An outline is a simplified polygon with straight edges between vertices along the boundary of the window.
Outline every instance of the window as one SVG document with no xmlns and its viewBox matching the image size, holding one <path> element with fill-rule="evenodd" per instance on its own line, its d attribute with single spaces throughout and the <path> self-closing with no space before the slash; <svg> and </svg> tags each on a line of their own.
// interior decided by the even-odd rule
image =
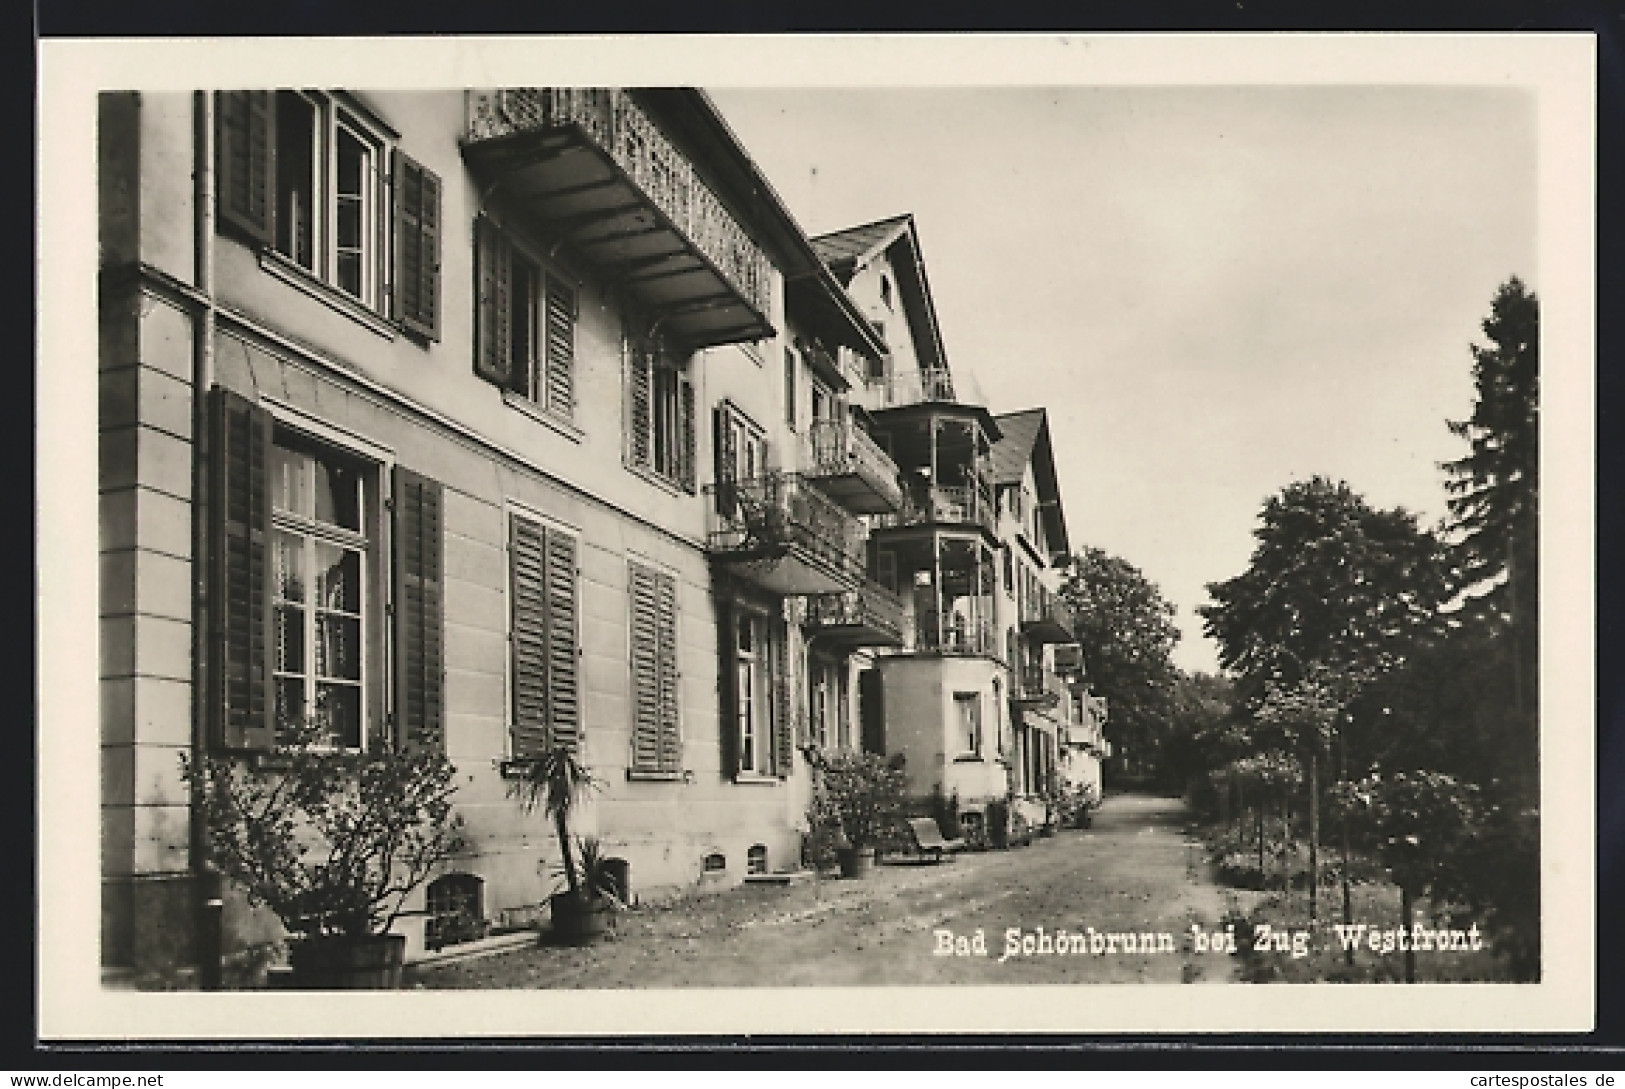
<svg viewBox="0 0 1625 1089">
<path fill-rule="evenodd" d="M 793 758 L 794 741 L 788 685 L 783 662 L 782 641 L 776 638 L 768 615 L 747 609 L 734 609 L 727 665 L 731 676 L 724 713 L 732 718 L 723 734 L 733 743 L 732 765 L 737 777 L 788 776 Z"/>
<path fill-rule="evenodd" d="M 394 317 L 403 328 L 427 340 L 439 337 L 440 178 L 391 145 L 385 130 L 344 95 L 311 90 L 221 92 L 216 98 L 218 221 L 364 307 Z"/>
<path fill-rule="evenodd" d="M 832 420 L 837 418 L 837 407 L 838 403 L 832 390 L 821 382 L 814 379 L 811 385 L 811 408 L 812 418 L 816 421 Z"/>
<path fill-rule="evenodd" d="M 799 368 L 795 350 L 787 346 L 784 350 L 784 401 L 786 422 L 792 431 L 798 427 L 798 400 Z"/>
<path fill-rule="evenodd" d="M 980 757 L 982 752 L 982 735 L 981 712 L 979 693 L 971 692 L 955 692 L 953 696 L 956 712 L 956 720 L 959 730 L 960 755 L 967 757 Z"/>
<path fill-rule="evenodd" d="M 889 310 L 894 309 L 893 300 L 893 289 L 891 280 L 886 274 L 882 273 L 880 277 L 880 291 L 882 300 L 884 304 Z"/>
<path fill-rule="evenodd" d="M 694 384 L 686 371 L 687 359 L 678 359 L 669 345 L 627 338 L 622 341 L 626 379 L 625 448 L 622 456 L 627 467 L 654 476 L 692 493 L 696 490 L 696 433 Z"/>
<path fill-rule="evenodd" d="M 675 578 L 670 574 L 633 561 L 630 565 L 630 639 L 633 703 L 631 774 L 635 777 L 675 777 L 682 772 L 677 659 L 677 599 Z"/>
<path fill-rule="evenodd" d="M 578 314 L 578 292 L 569 280 L 543 266 L 486 216 L 476 221 L 476 312 L 475 371 L 489 382 L 514 392 L 559 417 L 572 418 L 575 404 L 575 326 Z"/>
<path fill-rule="evenodd" d="M 366 639 L 371 634 L 364 619 L 370 590 L 365 579 L 371 546 L 363 522 L 364 491 L 363 472 L 355 462 L 278 429 L 271 451 L 270 482 L 272 509 L 273 633 L 274 715 L 280 731 L 303 721 L 319 723 L 334 748 L 362 749 L 367 709 L 363 675 Z"/>
<path fill-rule="evenodd" d="M 573 534 L 517 513 L 509 514 L 511 751 L 514 760 L 534 759 L 558 745 L 573 747 L 579 742 L 581 728 L 579 692 L 577 573 L 577 540 Z"/>
<path fill-rule="evenodd" d="M 269 750 L 286 740 L 286 726 L 301 720 L 318 723 L 334 748 L 361 749 L 378 742 L 417 743 L 439 738 L 442 722 L 443 660 L 442 489 L 438 483 L 397 465 L 390 476 L 390 555 L 380 547 L 384 516 L 380 465 L 314 436 L 275 422 L 264 408 L 218 386 L 212 393 L 208 494 L 210 546 L 206 599 L 209 621 L 206 690 L 211 743 L 231 750 Z M 393 684 L 384 684 L 386 658 L 393 667 Z"/>
<path fill-rule="evenodd" d="M 726 401 L 716 407 L 713 414 L 713 431 L 714 475 L 718 483 L 750 480 L 766 474 L 767 444 L 761 428 L 733 404 Z M 732 490 L 718 487 L 716 494 L 718 512 L 731 517 L 736 500 Z"/>
</svg>

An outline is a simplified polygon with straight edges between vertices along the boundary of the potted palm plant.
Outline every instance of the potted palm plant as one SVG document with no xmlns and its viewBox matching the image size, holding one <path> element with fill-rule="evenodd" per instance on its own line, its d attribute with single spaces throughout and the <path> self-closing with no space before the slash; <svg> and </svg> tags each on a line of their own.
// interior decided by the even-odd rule
<svg viewBox="0 0 1625 1089">
<path fill-rule="evenodd" d="M 617 885 L 596 839 L 574 839 L 569 824 L 577 806 L 602 785 L 581 762 L 571 746 L 556 744 L 535 758 L 510 764 L 514 793 L 527 813 L 539 810 L 552 822 L 561 852 L 560 871 L 566 888 L 549 896 L 552 940 L 580 945 L 593 940 L 607 931 L 614 910 L 619 906 Z"/>
<path fill-rule="evenodd" d="M 293 986 L 304 989 L 383 989 L 399 987 L 406 938 L 390 932 L 412 894 L 462 848 L 461 820 L 451 812 L 455 770 L 436 744 L 375 747 L 364 752 L 332 749 L 326 730 L 315 722 L 289 725 L 282 749 L 257 759 L 223 754 L 182 757 L 182 773 L 199 799 L 212 865 L 243 890 L 250 903 L 273 911 L 292 940 L 288 948 Z"/>
</svg>

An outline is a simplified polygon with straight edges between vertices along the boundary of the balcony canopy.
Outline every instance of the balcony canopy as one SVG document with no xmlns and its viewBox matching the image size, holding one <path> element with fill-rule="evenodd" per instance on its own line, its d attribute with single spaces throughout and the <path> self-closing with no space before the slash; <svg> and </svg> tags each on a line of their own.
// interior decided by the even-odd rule
<svg viewBox="0 0 1625 1089">
<path fill-rule="evenodd" d="M 625 287 L 640 307 L 661 321 L 663 332 L 691 348 L 771 338 L 771 266 L 766 255 L 680 152 L 623 89 L 534 88 L 470 92 L 465 158 L 478 176 L 526 214 L 536 233 L 565 243 L 608 279 Z"/>
</svg>

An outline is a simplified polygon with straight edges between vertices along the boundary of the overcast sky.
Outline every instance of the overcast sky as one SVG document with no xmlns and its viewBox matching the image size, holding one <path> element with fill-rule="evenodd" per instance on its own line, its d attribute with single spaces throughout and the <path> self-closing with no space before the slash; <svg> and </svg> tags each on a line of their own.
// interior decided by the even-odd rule
<svg viewBox="0 0 1625 1089">
<path fill-rule="evenodd" d="M 1291 481 L 1319 473 L 1345 480 L 1377 506 L 1406 506 L 1430 522 L 1445 514 L 1439 463 L 1462 452 L 1444 422 L 1471 412 L 1470 350 L 1497 285 L 1514 273 L 1536 288 L 1535 99 L 1509 89 L 1376 87 L 1242 88 L 715 90 L 719 108 L 810 235 L 906 212 L 915 214 L 948 357 L 957 375 L 971 374 L 994 412 L 1047 406 L 1072 544 L 1099 546 L 1136 564 L 1177 607 L 1184 636 L 1174 658 L 1185 669 L 1216 669 L 1216 647 L 1200 635 L 1205 586 L 1244 569 L 1262 501 Z"/>
</svg>

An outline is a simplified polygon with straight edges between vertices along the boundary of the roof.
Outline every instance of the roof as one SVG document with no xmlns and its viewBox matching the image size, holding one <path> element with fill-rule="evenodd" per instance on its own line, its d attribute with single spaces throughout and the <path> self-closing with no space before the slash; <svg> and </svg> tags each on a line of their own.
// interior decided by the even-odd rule
<svg viewBox="0 0 1625 1089">
<path fill-rule="evenodd" d="M 920 248 L 915 222 L 910 212 L 820 236 L 810 240 L 811 246 L 842 287 L 850 284 L 859 260 L 887 250 L 896 278 L 899 295 L 921 368 L 931 370 L 948 370 L 948 365 Z"/>
<path fill-rule="evenodd" d="M 997 484 L 1020 484 L 1033 453 L 1034 444 L 1045 421 L 1045 411 L 1042 407 L 996 416 L 1003 438 L 991 447 L 992 474 Z"/>
<path fill-rule="evenodd" d="M 906 213 L 812 238 L 811 244 L 821 260 L 845 280 L 850 278 L 851 266 L 860 258 L 884 248 L 907 226 L 910 216 Z"/>
<path fill-rule="evenodd" d="M 1003 435 L 990 449 L 990 459 L 995 484 L 1020 486 L 1029 463 L 1033 469 L 1040 514 L 1045 520 L 1045 534 L 1053 554 L 1067 554 L 1070 549 L 1049 433 L 1046 410 L 1042 407 L 994 416 Z"/>
</svg>

